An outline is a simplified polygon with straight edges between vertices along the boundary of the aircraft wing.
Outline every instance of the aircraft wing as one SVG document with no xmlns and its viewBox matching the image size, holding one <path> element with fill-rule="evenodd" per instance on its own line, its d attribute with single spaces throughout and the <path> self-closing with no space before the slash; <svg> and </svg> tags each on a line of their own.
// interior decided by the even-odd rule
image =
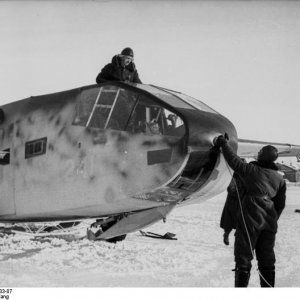
<svg viewBox="0 0 300 300">
<path fill-rule="evenodd" d="M 298 161 L 299 159 L 300 161 L 300 145 L 296 145 L 285 143 L 268 142 L 252 140 L 240 139 L 238 139 L 238 155 L 241 157 L 250 158 L 254 158 L 256 157 L 259 150 L 264 146 L 268 145 L 272 145 L 277 148 L 279 153 L 279 157 L 296 157 Z"/>
</svg>

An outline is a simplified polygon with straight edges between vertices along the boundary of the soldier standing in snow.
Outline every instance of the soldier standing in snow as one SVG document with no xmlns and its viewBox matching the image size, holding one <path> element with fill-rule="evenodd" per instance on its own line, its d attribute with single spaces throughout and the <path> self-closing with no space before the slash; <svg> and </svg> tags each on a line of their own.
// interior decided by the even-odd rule
<svg viewBox="0 0 300 300">
<path fill-rule="evenodd" d="M 121 54 L 115 55 L 112 59 L 111 63 L 104 66 L 104 67 L 98 75 L 96 81 L 98 84 L 109 81 L 120 81 L 125 82 L 142 83 L 140 79 L 134 63 L 134 54 L 132 49 L 128 47 L 122 50 Z"/>
<path fill-rule="evenodd" d="M 221 148 L 224 156 L 228 164 L 241 178 L 245 188 L 245 192 L 241 200 L 243 213 L 238 216 L 235 238 L 234 252 L 236 265 L 235 272 L 235 287 L 247 287 L 250 278 L 251 262 L 253 258 L 253 252 L 255 249 L 260 275 L 260 281 L 261 287 L 274 287 L 275 283 L 275 255 L 274 251 L 275 239 L 278 225 L 277 222 L 280 215 L 285 206 L 286 192 L 286 185 L 281 175 L 277 172 L 278 168 L 274 163 L 278 156 L 277 149 L 270 145 L 263 147 L 259 152 L 256 162 L 247 163 L 243 162 L 241 158 L 234 153 L 227 141 L 226 137 L 221 135 L 214 140 L 215 146 Z M 250 246 L 249 238 L 251 242 Z"/>
</svg>

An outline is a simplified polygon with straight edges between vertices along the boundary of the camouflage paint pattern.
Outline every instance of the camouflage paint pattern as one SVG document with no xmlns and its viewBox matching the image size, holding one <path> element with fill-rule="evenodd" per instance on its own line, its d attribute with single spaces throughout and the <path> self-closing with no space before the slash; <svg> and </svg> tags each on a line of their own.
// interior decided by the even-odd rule
<svg viewBox="0 0 300 300">
<path fill-rule="evenodd" d="M 207 151 L 211 148 L 211 138 L 222 131 L 225 126 L 236 137 L 235 129 L 229 121 L 219 115 L 214 122 L 215 115 L 203 113 L 199 115 L 188 113 L 184 116 L 187 129 L 186 139 L 189 139 L 187 150 L 184 154 L 177 144 L 172 145 L 162 136 L 157 135 L 133 134 L 125 131 L 93 129 L 72 124 L 76 116 L 76 102 L 81 98 L 97 94 L 99 86 L 90 86 L 54 94 L 29 98 L 2 106 L 6 118 L 0 126 L 0 150 L 10 149 L 10 165 L 0 165 L 0 221 L 23 221 L 56 220 L 103 216 L 125 212 L 137 211 L 149 208 L 169 205 L 170 202 L 180 202 L 185 199 L 185 203 L 205 200 L 223 191 L 230 181 L 230 175 L 222 157 L 219 157 L 212 172 L 208 173 L 201 187 L 193 192 L 172 187 L 168 184 L 180 177 L 189 159 L 190 152 Z M 45 154 L 25 159 L 25 142 L 47 137 L 47 148 Z M 147 160 L 147 152 L 172 148 L 170 162 L 148 165 Z M 197 122 L 201 123 L 197 128 Z"/>
</svg>

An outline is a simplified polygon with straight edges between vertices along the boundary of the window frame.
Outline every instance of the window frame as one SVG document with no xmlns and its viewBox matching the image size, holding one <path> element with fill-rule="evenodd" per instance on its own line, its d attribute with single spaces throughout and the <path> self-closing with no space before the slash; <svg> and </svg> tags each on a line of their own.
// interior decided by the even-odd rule
<svg viewBox="0 0 300 300">
<path fill-rule="evenodd" d="M 43 137 L 38 139 L 29 141 L 25 143 L 25 159 L 27 159 L 38 156 L 43 155 L 46 153 L 47 145 L 47 137 Z M 36 146 L 40 144 L 41 145 L 41 149 L 40 151 L 36 151 Z"/>
<path fill-rule="evenodd" d="M 78 118 L 78 114 L 77 109 L 72 124 L 74 126 L 80 126 L 88 128 L 89 127 L 93 129 L 103 130 L 105 131 L 109 129 L 121 131 L 126 132 L 132 132 L 128 130 L 129 124 L 136 107 L 140 101 L 141 96 L 147 97 L 156 103 L 157 106 L 160 106 L 165 109 L 176 115 L 181 119 L 184 130 L 182 137 L 187 137 L 189 133 L 188 127 L 187 125 L 188 123 L 184 115 L 180 110 L 178 110 L 172 105 L 165 100 L 161 99 L 151 91 L 144 88 L 143 85 L 133 83 L 113 82 L 107 82 L 96 85 L 90 86 L 94 88 L 98 87 L 99 89 L 92 106 L 91 107 L 91 112 L 87 119 L 82 123 L 76 121 L 76 118 Z M 89 119 L 93 117 L 92 116 L 95 104 L 98 102 L 102 89 L 106 89 L 106 87 L 113 87 L 117 89 L 121 88 L 127 91 L 136 93 L 138 97 L 137 98 L 133 106 L 127 122 L 125 125 L 124 129 L 102 128 L 103 129 L 89 125 L 90 121 Z M 175 97 L 185 104 L 190 110 L 195 110 L 196 108 L 187 103 L 182 99 L 173 94 L 169 93 L 171 97 Z M 155 86 L 154 86 L 148 86 L 157 91 L 163 92 Z M 76 105 L 77 108 L 79 102 Z M 107 125 L 110 121 L 109 119 Z M 167 92 L 163 90 L 165 93 Z"/>
</svg>

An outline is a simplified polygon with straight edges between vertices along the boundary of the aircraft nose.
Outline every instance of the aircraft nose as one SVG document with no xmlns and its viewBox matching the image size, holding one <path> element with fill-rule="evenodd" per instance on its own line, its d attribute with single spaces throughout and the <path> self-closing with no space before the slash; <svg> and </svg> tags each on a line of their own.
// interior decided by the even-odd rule
<svg viewBox="0 0 300 300">
<path fill-rule="evenodd" d="M 230 175 L 224 159 L 218 150 L 214 147 L 214 140 L 220 135 L 228 134 L 230 144 L 235 151 L 237 150 L 237 136 L 235 128 L 231 122 L 221 115 L 204 112 L 198 112 L 197 116 L 188 118 L 187 126 L 188 130 L 188 158 L 181 174 L 172 182 L 168 186 L 185 192 L 190 195 L 182 202 L 186 203 L 203 201 L 223 191 L 228 186 L 230 179 Z"/>
<path fill-rule="evenodd" d="M 218 136 L 226 134 L 229 138 L 229 142 L 235 151 L 237 150 L 237 135 L 236 130 L 234 126 L 228 119 L 221 115 L 216 113 L 216 114 L 205 112 L 198 111 L 196 115 L 190 116 L 187 120 L 187 126 L 189 134 L 188 140 L 188 144 L 192 149 L 201 151 L 208 150 L 214 145 L 214 141 Z"/>
</svg>

